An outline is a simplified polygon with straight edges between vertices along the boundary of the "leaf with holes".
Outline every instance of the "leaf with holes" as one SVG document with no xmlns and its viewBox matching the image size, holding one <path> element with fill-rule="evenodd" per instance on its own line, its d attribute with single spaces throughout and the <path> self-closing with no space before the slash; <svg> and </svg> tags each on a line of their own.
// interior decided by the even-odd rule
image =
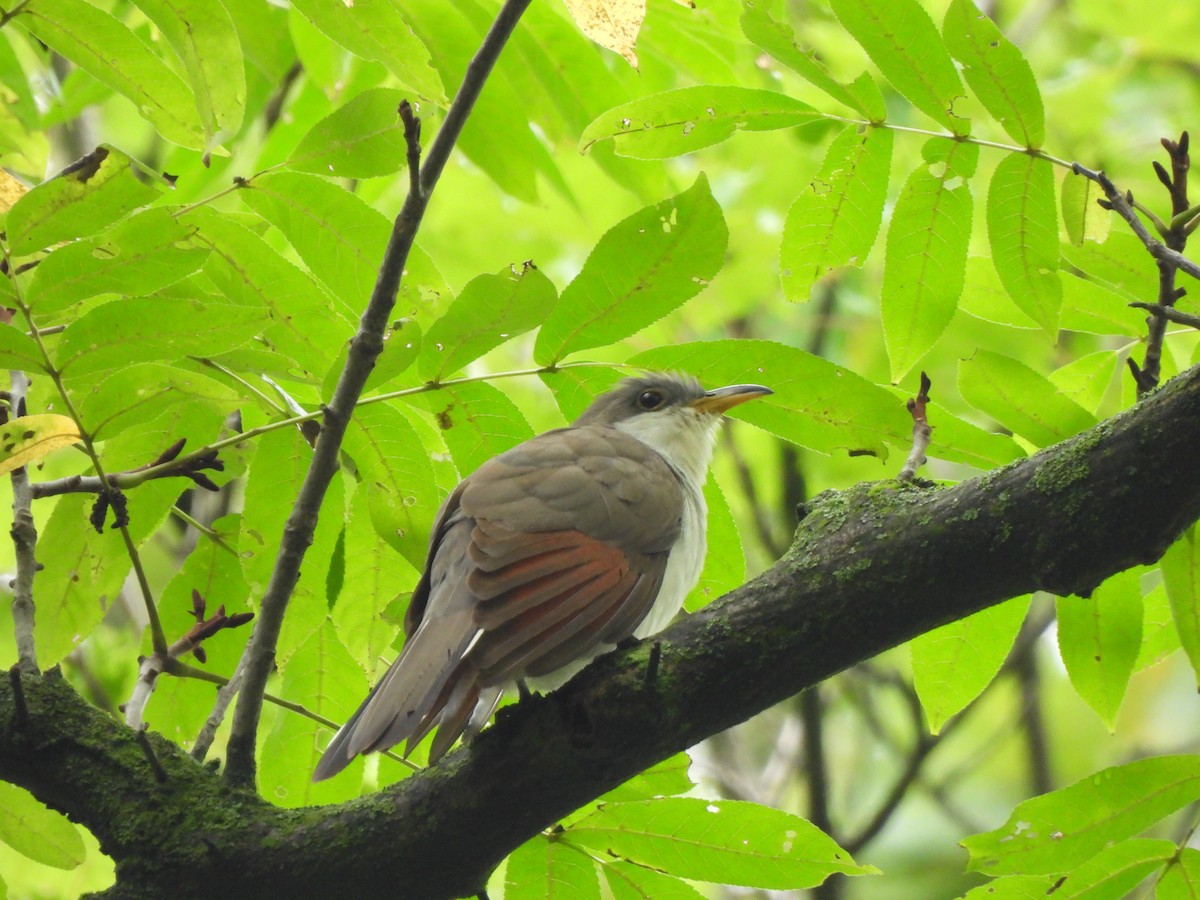
<svg viewBox="0 0 1200 900">
<path fill-rule="evenodd" d="M 533 355 L 540 365 L 554 364 L 570 354 L 614 343 L 653 323 L 700 292 L 719 271 L 724 260 L 728 234 L 721 208 L 712 196 L 706 176 L 700 175 L 688 191 L 634 213 L 604 234 L 574 280 L 563 291 L 557 305 L 541 327 Z"/>
<path fill-rule="evenodd" d="M 1005 37 L 995 23 L 970 0 L 953 0 L 947 10 L 943 24 L 943 36 L 950 54 L 962 64 L 964 78 L 983 105 L 1013 139 L 1030 148 L 1040 148 L 1045 138 L 1044 111 L 1039 89 L 1031 67 L 1019 49 Z"/>
<path fill-rule="evenodd" d="M 849 265 L 861 267 L 874 242 L 879 229 L 886 198 L 893 143 L 892 132 L 880 129 L 858 129 L 851 127 L 841 132 L 830 145 L 820 170 L 791 206 L 785 223 L 780 252 L 781 275 L 785 293 L 792 301 L 807 301 L 814 284 L 835 268 Z"/>
<path fill-rule="evenodd" d="M 955 114 L 953 108 L 956 101 L 965 93 L 952 60 L 931 17 L 916 0 L 832 0 L 833 12 L 897 90 L 916 107 L 956 134 L 969 134 L 970 121 Z"/>
<path fill-rule="evenodd" d="M 616 154 L 641 159 L 659 159 L 682 155 L 725 141 L 739 131 L 763 131 L 794 127 L 819 119 L 821 115 L 810 105 L 776 92 L 738 87 L 706 85 L 673 90 L 641 98 L 608 110 L 587 126 L 580 138 L 580 148 L 584 153 L 599 141 L 612 140 Z"/>
</svg>

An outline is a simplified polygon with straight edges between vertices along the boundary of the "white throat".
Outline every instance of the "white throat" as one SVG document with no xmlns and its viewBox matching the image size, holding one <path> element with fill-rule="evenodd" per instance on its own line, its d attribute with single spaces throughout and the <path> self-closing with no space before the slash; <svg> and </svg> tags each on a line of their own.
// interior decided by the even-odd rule
<svg viewBox="0 0 1200 900">
<path fill-rule="evenodd" d="M 716 431 L 720 421 L 720 415 L 699 412 L 689 407 L 675 407 L 659 412 L 645 413 L 617 422 L 614 426 L 657 451 L 690 486 L 698 490 L 703 486 L 712 457 Z"/>
</svg>

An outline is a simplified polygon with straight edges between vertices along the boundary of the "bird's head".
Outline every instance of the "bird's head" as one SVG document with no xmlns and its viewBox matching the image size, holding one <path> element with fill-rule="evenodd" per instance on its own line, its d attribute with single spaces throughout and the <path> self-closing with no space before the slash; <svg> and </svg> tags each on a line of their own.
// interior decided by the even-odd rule
<svg viewBox="0 0 1200 900">
<path fill-rule="evenodd" d="M 707 391 L 693 376 L 677 373 L 655 373 L 625 379 L 612 390 L 598 396 L 575 422 L 575 426 L 598 425 L 618 428 L 652 447 L 677 469 L 702 485 L 711 456 L 716 427 L 725 412 L 742 402 L 774 393 L 769 388 L 754 384 L 739 384 Z"/>
</svg>

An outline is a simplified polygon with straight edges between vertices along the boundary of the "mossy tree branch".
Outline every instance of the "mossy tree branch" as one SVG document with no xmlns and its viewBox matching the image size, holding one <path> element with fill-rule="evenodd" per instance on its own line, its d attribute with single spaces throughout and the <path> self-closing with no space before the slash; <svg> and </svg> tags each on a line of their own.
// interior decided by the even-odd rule
<svg viewBox="0 0 1200 900">
<path fill-rule="evenodd" d="M 285 811 L 225 784 L 174 745 L 152 736 L 150 744 L 167 780 L 159 780 L 135 734 L 84 701 L 55 673 L 0 683 L 0 774 L 90 828 L 117 863 L 118 884 L 110 896 L 200 896 L 335 892 L 360 896 L 443 897 L 477 892 L 496 863 L 530 836 L 647 767 L 855 663 L 946 622 L 1035 589 L 1086 594 L 1111 574 L 1157 558 L 1200 514 L 1200 473 L 1193 450 L 1200 442 L 1200 366 L 1149 395 L 1131 410 L 1033 457 L 953 488 L 932 490 L 890 481 L 822 495 L 810 503 L 788 554 L 765 574 L 651 640 L 599 660 L 557 693 L 520 704 L 469 747 L 382 793 L 336 806 Z M 646 677 L 652 651 L 659 657 L 655 678 Z"/>
</svg>

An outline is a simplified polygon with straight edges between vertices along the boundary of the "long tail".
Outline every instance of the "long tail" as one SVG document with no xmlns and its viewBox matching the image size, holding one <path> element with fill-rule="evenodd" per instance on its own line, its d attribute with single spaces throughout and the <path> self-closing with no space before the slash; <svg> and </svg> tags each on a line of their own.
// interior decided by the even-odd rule
<svg viewBox="0 0 1200 900">
<path fill-rule="evenodd" d="M 358 709 L 330 742 L 314 772 L 313 781 L 321 781 L 341 771 L 359 754 L 386 749 L 416 734 L 418 740 L 437 723 L 457 720 L 463 711 L 447 708 L 447 702 L 452 699 L 463 705 L 468 697 L 478 698 L 478 686 L 473 684 L 476 671 L 461 661 L 479 630 L 468 607 L 451 614 L 425 619 L 406 644 L 403 651 Z M 447 747 L 461 729 L 448 739 Z M 439 734 L 439 746 L 446 740 Z"/>
</svg>

